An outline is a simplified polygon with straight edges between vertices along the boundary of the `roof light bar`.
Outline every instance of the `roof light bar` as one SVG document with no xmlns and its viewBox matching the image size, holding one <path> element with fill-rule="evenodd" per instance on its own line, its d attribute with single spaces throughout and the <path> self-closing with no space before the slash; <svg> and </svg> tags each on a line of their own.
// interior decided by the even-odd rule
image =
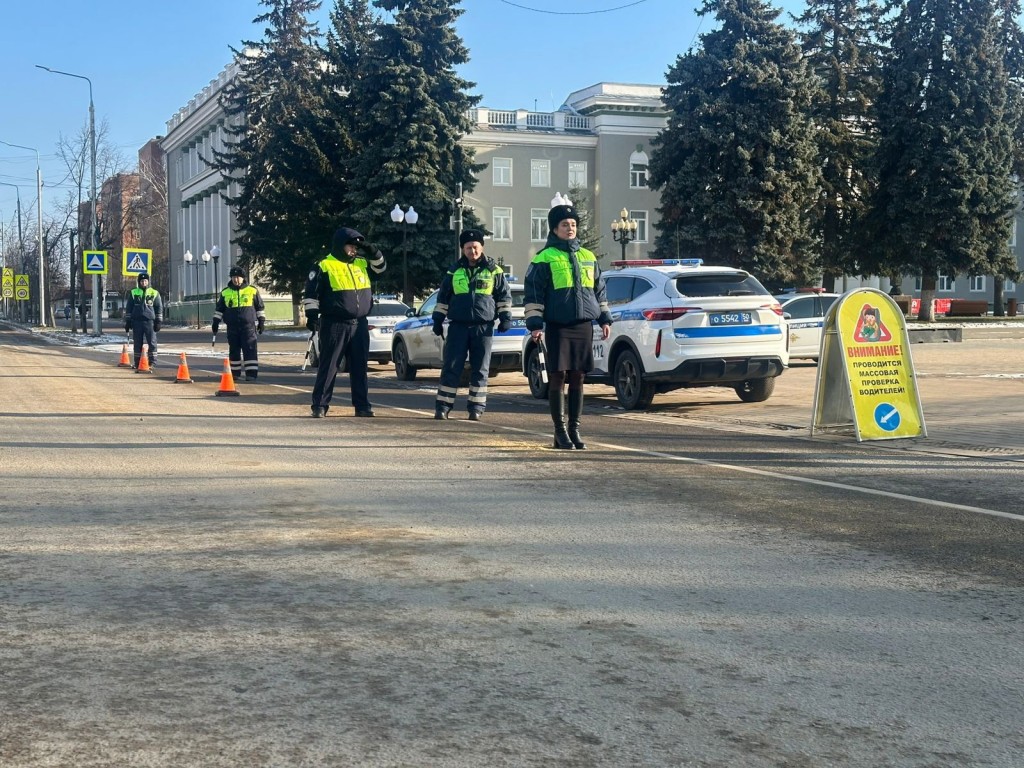
<svg viewBox="0 0 1024 768">
<path fill-rule="evenodd" d="M 647 266 L 702 266 L 703 260 L 699 258 L 688 258 L 686 259 L 657 259 L 635 260 L 617 260 L 611 262 L 611 266 L 616 267 Z"/>
</svg>

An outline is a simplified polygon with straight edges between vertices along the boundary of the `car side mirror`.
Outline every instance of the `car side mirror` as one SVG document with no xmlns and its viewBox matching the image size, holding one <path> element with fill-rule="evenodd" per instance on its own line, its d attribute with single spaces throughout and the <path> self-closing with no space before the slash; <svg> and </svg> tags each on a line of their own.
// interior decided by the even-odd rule
<svg viewBox="0 0 1024 768">
<path fill-rule="evenodd" d="M 786 320 L 792 319 L 791 313 L 787 312 L 783 312 L 783 318 Z"/>
<path fill-rule="evenodd" d="M 404 315 L 408 318 L 415 317 L 417 313 L 414 309 L 409 309 Z"/>
</svg>

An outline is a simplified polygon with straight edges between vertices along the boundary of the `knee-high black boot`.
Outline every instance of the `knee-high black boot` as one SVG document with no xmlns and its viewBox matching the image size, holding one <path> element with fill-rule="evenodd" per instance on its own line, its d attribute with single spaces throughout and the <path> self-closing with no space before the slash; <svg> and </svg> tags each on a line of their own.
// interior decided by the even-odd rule
<svg viewBox="0 0 1024 768">
<path fill-rule="evenodd" d="M 554 425 L 554 437 L 553 448 L 560 449 L 571 450 L 575 447 L 570 439 L 566 429 L 565 396 L 562 390 L 549 391 L 549 401 L 551 414 Z"/>
<path fill-rule="evenodd" d="M 586 449 L 586 445 L 583 441 L 579 433 L 580 424 L 583 408 L 583 390 L 570 388 L 568 394 L 568 436 L 577 451 Z"/>
</svg>

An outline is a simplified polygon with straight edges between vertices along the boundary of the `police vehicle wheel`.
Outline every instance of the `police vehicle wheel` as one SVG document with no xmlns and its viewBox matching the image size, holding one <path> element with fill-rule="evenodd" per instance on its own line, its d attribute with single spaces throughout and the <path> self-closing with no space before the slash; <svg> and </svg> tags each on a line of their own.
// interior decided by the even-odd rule
<svg viewBox="0 0 1024 768">
<path fill-rule="evenodd" d="M 631 410 L 645 409 L 651 405 L 655 392 L 655 386 L 644 381 L 643 367 L 633 350 L 626 350 L 620 354 L 616 360 L 614 367 L 613 381 L 617 399 L 624 409 Z"/>
<path fill-rule="evenodd" d="M 539 359 L 538 347 L 532 347 L 527 354 L 526 373 L 531 394 L 537 399 L 548 400 L 550 391 L 548 384 L 543 381 L 542 370 Z"/>
<path fill-rule="evenodd" d="M 768 399 L 774 391 L 775 383 L 775 377 L 762 379 L 745 381 L 735 387 L 736 392 L 742 401 L 747 403 L 756 402 L 762 402 Z"/>
<path fill-rule="evenodd" d="M 416 377 L 417 369 L 410 364 L 408 352 L 404 342 L 400 339 L 394 343 L 393 355 L 396 377 L 402 381 L 413 381 Z"/>
</svg>

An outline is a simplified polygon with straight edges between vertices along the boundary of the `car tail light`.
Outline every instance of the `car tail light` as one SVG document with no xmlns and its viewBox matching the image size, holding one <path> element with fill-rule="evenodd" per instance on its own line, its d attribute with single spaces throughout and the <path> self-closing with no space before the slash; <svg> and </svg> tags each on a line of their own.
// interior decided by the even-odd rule
<svg viewBox="0 0 1024 768">
<path fill-rule="evenodd" d="M 670 321 L 678 318 L 689 312 L 702 311 L 701 309 L 692 307 L 681 307 L 677 308 L 669 307 L 664 308 L 654 308 L 642 310 L 642 314 L 647 321 Z"/>
<path fill-rule="evenodd" d="M 784 313 L 780 303 L 776 302 L 774 303 L 761 305 L 761 308 L 770 310 L 781 317 Z"/>
</svg>

